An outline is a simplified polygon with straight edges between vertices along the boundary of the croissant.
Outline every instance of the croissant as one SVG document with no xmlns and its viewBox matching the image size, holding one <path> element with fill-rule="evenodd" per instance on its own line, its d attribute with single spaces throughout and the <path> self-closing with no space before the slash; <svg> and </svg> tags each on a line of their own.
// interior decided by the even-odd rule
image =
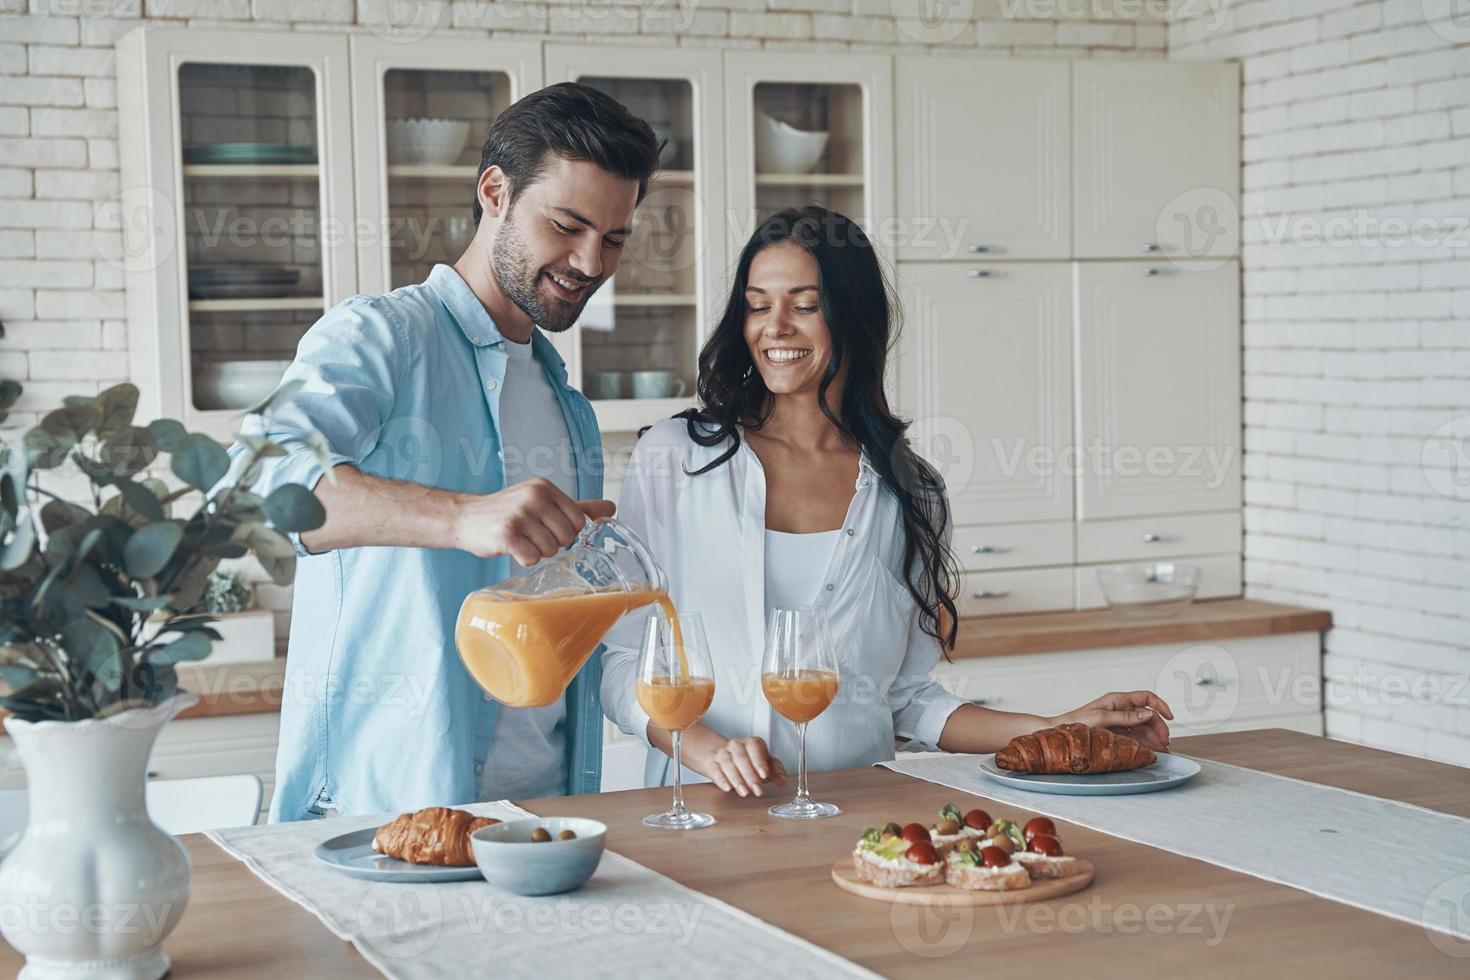
<svg viewBox="0 0 1470 980">
<path fill-rule="evenodd" d="M 443 807 L 429 807 L 414 812 L 402 814 L 376 831 L 372 843 L 373 851 L 412 863 L 451 866 L 469 866 L 475 864 L 469 835 L 479 828 L 499 823 L 496 818 L 478 817 L 466 811 Z"/>
<path fill-rule="evenodd" d="M 1156 762 L 1155 754 L 1133 738 L 1079 723 L 1070 723 L 1015 737 L 995 755 L 995 763 L 998 768 L 1019 772 L 1087 774 L 1131 770 Z"/>
</svg>

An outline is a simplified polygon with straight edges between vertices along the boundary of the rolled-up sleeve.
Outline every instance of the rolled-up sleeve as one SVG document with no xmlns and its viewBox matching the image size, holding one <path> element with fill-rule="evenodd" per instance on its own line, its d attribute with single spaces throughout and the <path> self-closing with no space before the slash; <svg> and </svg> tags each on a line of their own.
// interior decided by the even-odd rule
<svg viewBox="0 0 1470 980">
<path fill-rule="evenodd" d="M 313 490 L 326 471 L 307 441 L 313 430 L 321 434 L 331 465 L 360 464 L 377 445 L 378 437 L 393 411 L 398 378 L 406 348 L 406 331 L 397 317 L 368 297 L 355 297 L 331 309 L 307 331 L 280 383 L 301 380 L 304 386 L 292 400 L 263 414 L 248 415 L 241 427 L 241 435 L 263 436 L 280 445 L 287 454 L 261 460 L 260 475 L 251 488 L 263 497 L 288 482 Z M 242 465 L 248 449 L 239 440 L 229 448 L 233 476 Z M 288 535 L 299 556 L 311 554 L 302 543 L 298 532 Z"/>
<path fill-rule="evenodd" d="M 638 535 L 656 559 L 672 552 L 668 539 L 675 481 L 665 477 L 671 466 L 682 467 L 685 453 L 657 440 L 653 432 L 639 442 L 630 458 L 618 502 L 618 520 Z M 601 699 L 605 714 L 622 731 L 650 745 L 647 733 L 650 717 L 637 701 L 636 684 L 644 628 L 651 610 L 639 608 L 622 617 L 604 639 Z"/>
</svg>

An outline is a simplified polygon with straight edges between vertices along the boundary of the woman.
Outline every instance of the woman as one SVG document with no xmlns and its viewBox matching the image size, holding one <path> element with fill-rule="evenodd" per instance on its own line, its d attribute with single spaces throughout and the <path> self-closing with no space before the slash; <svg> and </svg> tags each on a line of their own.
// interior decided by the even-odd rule
<svg viewBox="0 0 1470 980">
<path fill-rule="evenodd" d="M 761 225 L 741 253 L 724 315 L 700 355 L 699 407 L 647 429 L 631 457 L 618 517 L 642 537 L 666 572 L 676 608 L 703 615 L 717 680 L 712 708 L 683 737 L 684 766 L 728 792 L 761 796 L 767 783 L 782 785 L 797 746 L 795 729 L 766 705 L 759 683 L 767 611 L 776 607 L 822 605 L 828 612 L 841 678 L 837 700 L 808 726 L 808 761 L 813 771 L 858 766 L 893 757 L 897 738 L 919 747 L 959 752 L 992 752 L 1014 736 L 1071 720 L 1121 730 L 1159 751 L 1167 747 L 1169 707 L 1151 692 L 1111 693 L 1056 719 L 987 709 L 952 696 L 928 675 L 955 639 L 957 567 L 948 545 L 947 506 L 940 478 L 905 442 L 905 423 L 888 406 L 882 383 L 892 335 L 888 290 L 873 248 L 857 224 L 827 209 L 810 207 L 779 212 Z M 669 782 L 670 733 L 651 725 L 634 696 L 642 615 L 625 618 L 608 638 L 602 686 L 603 706 L 615 724 L 650 744 L 646 784 Z"/>
</svg>

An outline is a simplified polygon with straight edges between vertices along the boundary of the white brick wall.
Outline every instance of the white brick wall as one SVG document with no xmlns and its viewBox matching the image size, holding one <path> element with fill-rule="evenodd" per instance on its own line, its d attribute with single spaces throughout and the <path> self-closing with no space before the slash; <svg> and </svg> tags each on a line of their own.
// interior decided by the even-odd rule
<svg viewBox="0 0 1470 980">
<path fill-rule="evenodd" d="M 1470 26 L 1449 21 L 1450 5 L 1418 0 L 1242 0 L 1226 6 L 1195 4 L 1169 27 L 1168 57 L 1239 60 L 1243 65 L 1243 228 L 1246 586 L 1248 596 L 1329 608 L 1337 625 L 1327 636 L 1327 734 L 1470 766 L 1470 485 L 1470 442 L 1459 443 L 1459 488 L 1422 463 L 1432 433 L 1457 419 L 1470 436 L 1470 188 Z M 1406 233 L 1416 220 L 1425 231 L 1418 242 Z M 1431 22 L 1424 15 L 1439 9 L 1447 16 Z"/>
</svg>

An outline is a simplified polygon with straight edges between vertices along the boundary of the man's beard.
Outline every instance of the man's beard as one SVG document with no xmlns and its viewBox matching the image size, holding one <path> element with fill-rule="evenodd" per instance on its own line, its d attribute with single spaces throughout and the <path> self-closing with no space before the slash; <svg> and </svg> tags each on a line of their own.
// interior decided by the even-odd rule
<svg viewBox="0 0 1470 980">
<path fill-rule="evenodd" d="M 535 325 L 548 332 L 562 332 L 572 327 L 596 289 L 587 278 L 567 269 L 545 270 L 573 282 L 587 282 L 578 301 L 569 301 L 542 291 L 541 270 L 533 267 L 514 221 L 512 207 L 508 212 L 492 248 L 492 270 L 501 290 Z"/>
</svg>

